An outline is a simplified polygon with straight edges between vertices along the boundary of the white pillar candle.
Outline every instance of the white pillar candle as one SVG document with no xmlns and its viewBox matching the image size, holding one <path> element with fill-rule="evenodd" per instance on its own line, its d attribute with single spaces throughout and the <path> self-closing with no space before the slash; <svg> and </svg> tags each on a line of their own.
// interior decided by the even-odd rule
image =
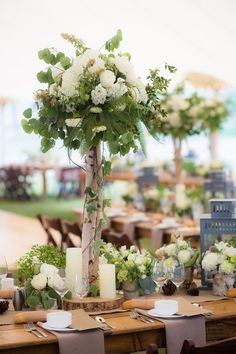
<svg viewBox="0 0 236 354">
<path fill-rule="evenodd" d="M 1 281 L 1 288 L 4 289 L 13 289 L 14 287 L 14 278 L 2 278 Z"/>
<path fill-rule="evenodd" d="M 75 281 L 77 277 L 77 282 L 81 284 L 81 289 L 82 287 L 82 249 L 79 247 L 75 247 L 71 248 L 67 248 L 66 251 L 66 278 L 69 290 L 74 294 L 74 291 Z M 78 288 L 78 283 L 77 286 Z"/>
<path fill-rule="evenodd" d="M 116 286 L 115 269 L 115 265 L 111 264 L 100 264 L 99 267 L 99 281 L 100 297 L 103 298 L 115 298 L 116 296 Z"/>
</svg>

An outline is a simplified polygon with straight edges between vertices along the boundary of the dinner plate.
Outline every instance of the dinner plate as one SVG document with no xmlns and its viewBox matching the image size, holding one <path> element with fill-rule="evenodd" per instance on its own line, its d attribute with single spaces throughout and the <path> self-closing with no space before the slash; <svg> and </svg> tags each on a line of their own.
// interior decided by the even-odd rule
<svg viewBox="0 0 236 354">
<path fill-rule="evenodd" d="M 148 314 L 154 317 L 161 318 L 174 319 L 183 318 L 184 316 L 185 315 L 176 314 L 170 315 L 166 315 L 157 313 L 155 309 L 152 309 L 148 311 Z"/>
<path fill-rule="evenodd" d="M 160 228 L 166 229 L 170 228 L 168 229 L 175 228 L 179 227 L 179 224 L 175 223 L 176 224 L 169 224 L 161 223 L 157 225 L 159 229 Z"/>
<path fill-rule="evenodd" d="M 77 331 L 76 329 L 70 328 L 69 327 L 63 328 L 55 328 L 50 326 L 46 323 L 44 323 L 42 324 L 42 328 L 43 328 L 50 331 L 66 332 L 70 332 Z"/>
</svg>

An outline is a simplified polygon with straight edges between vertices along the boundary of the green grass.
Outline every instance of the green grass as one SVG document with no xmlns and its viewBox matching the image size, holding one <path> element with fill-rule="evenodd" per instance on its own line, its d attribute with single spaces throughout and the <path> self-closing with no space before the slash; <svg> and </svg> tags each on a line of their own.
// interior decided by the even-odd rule
<svg viewBox="0 0 236 354">
<path fill-rule="evenodd" d="M 71 221 L 76 221 L 76 216 L 72 210 L 83 205 L 83 199 L 70 199 L 66 200 L 53 198 L 49 198 L 44 200 L 30 201 L 12 201 L 4 200 L 0 199 L 0 210 L 4 210 L 21 215 L 30 217 L 34 217 L 38 214 L 43 214 L 52 217 L 57 217 L 65 219 Z"/>
</svg>

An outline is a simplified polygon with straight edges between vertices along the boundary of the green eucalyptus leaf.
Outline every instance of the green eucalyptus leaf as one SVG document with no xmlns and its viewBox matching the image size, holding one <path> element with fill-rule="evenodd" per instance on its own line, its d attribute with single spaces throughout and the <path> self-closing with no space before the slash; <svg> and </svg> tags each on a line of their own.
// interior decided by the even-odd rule
<svg viewBox="0 0 236 354">
<path fill-rule="evenodd" d="M 21 122 L 22 127 L 25 132 L 29 134 L 32 133 L 33 129 L 33 128 L 28 120 L 24 119 L 22 119 Z"/>
<path fill-rule="evenodd" d="M 27 109 L 23 112 L 23 116 L 28 119 L 30 119 L 32 116 L 32 110 L 33 109 L 29 108 Z"/>
<path fill-rule="evenodd" d="M 31 295 L 27 297 L 26 301 L 27 305 L 29 305 L 31 307 L 35 307 L 41 303 L 41 300 L 39 296 L 35 295 Z"/>
</svg>

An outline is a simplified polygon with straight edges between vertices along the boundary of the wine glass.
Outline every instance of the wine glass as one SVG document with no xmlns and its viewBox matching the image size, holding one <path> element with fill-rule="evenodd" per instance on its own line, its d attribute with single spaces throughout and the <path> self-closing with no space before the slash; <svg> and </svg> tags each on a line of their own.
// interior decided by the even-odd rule
<svg viewBox="0 0 236 354">
<path fill-rule="evenodd" d="M 153 278 L 154 282 L 158 285 L 159 289 L 160 290 L 164 283 L 166 279 L 166 274 L 165 269 L 163 263 L 164 262 L 155 262 L 153 270 Z"/>
<path fill-rule="evenodd" d="M 177 289 L 178 291 L 179 289 L 180 284 L 184 281 L 185 277 L 185 272 L 184 265 L 182 264 L 178 264 L 173 267 L 170 276 L 171 274 L 171 279 L 174 284 L 176 285 Z"/>
<path fill-rule="evenodd" d="M 77 273 L 75 277 L 74 290 L 75 296 L 79 298 L 80 300 L 80 308 L 82 308 L 82 301 L 84 297 L 88 294 L 89 290 L 89 278 L 87 277 L 80 277 L 82 276 L 78 274 Z"/>
<path fill-rule="evenodd" d="M 58 272 L 55 272 L 53 278 L 53 288 L 60 297 L 62 310 L 63 310 L 63 298 L 69 290 L 66 278 L 65 270 L 63 269 L 59 269 Z"/>
<path fill-rule="evenodd" d="M 5 256 L 1 256 L 0 254 L 0 282 L 1 280 L 1 279 L 6 278 L 8 272 L 8 268 L 7 263 Z"/>
</svg>

